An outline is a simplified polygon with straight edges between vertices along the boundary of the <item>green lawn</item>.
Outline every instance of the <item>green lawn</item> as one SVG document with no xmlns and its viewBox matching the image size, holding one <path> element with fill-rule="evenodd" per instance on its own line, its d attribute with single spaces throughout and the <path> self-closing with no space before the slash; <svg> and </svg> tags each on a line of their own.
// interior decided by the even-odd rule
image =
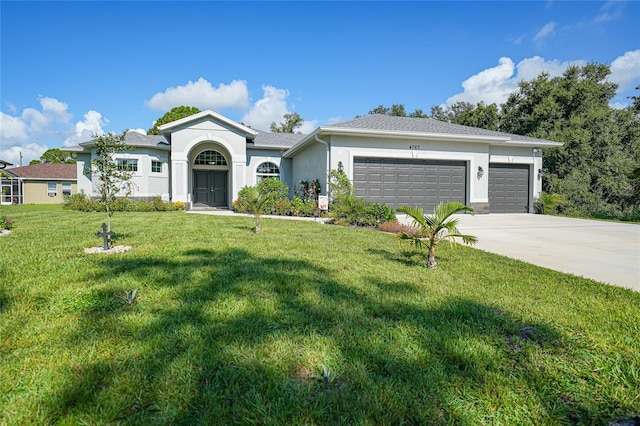
<svg viewBox="0 0 640 426">
<path fill-rule="evenodd" d="M 400 251 L 395 236 L 368 229 L 351 229 L 309 222 L 262 219 L 262 235 L 252 234 L 252 218 L 165 213 L 116 213 L 112 220 L 118 243 L 134 246 L 131 252 L 113 255 L 86 255 L 83 248 L 101 245 L 96 236 L 105 214 L 64 211 L 58 206 L 8 206 L 0 209 L 17 221 L 12 235 L 0 239 L 0 424 L 260 424 L 563 424 L 567 423 L 604 424 L 614 418 L 640 415 L 640 294 L 537 267 L 465 247 L 454 249 L 438 247 L 438 270 L 426 270 L 426 255 Z M 137 288 L 137 303 L 130 307 L 115 296 Z M 320 379 L 323 364 L 330 370 L 330 377 Z"/>
</svg>

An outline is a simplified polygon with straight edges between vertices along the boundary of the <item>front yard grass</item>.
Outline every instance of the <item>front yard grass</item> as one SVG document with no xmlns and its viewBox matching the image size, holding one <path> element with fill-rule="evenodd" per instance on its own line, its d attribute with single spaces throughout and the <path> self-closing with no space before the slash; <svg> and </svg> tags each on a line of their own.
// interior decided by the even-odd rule
<svg viewBox="0 0 640 426">
<path fill-rule="evenodd" d="M 395 236 L 371 230 L 345 228 L 315 223 L 262 218 L 262 235 L 252 233 L 253 218 L 169 213 L 115 213 L 112 224 L 118 243 L 134 246 L 130 252 L 112 255 L 86 255 L 83 248 L 102 245 L 96 236 L 105 214 L 64 211 L 58 206 L 9 206 L 1 210 L 17 222 L 12 235 L 0 239 L 0 424 L 318 424 L 605 424 L 611 419 L 640 415 L 640 294 L 468 248 L 437 247 L 438 270 L 426 270 L 426 253 L 400 252 Z M 137 288 L 136 304 L 130 306 L 116 297 Z M 322 365 L 331 373 L 322 378 Z"/>
</svg>

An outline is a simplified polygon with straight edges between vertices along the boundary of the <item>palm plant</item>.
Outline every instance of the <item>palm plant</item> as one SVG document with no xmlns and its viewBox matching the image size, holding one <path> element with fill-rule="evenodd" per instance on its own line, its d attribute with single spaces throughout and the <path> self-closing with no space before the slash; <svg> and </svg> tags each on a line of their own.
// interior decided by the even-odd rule
<svg viewBox="0 0 640 426">
<path fill-rule="evenodd" d="M 254 231 L 258 235 L 260 232 L 260 217 L 264 211 L 265 208 L 271 200 L 274 194 L 270 191 L 262 191 L 257 187 L 247 187 L 245 193 L 244 202 L 249 212 L 255 216 L 256 225 Z"/>
<path fill-rule="evenodd" d="M 428 249 L 428 258 L 427 267 L 436 269 L 437 265 L 435 258 L 435 246 L 446 239 L 453 246 L 457 245 L 456 238 L 461 238 L 465 244 L 475 244 L 478 239 L 474 236 L 461 234 L 457 228 L 458 223 L 458 219 L 450 217 L 454 214 L 462 212 L 469 212 L 473 214 L 473 209 L 458 202 L 442 202 L 435 206 L 433 215 L 425 215 L 422 208 L 417 207 L 402 206 L 396 210 L 413 218 L 413 225 L 419 227 L 420 232 L 416 235 L 410 235 L 405 232 L 398 233 L 399 240 L 409 240 L 411 244 L 418 248 L 422 248 L 423 244 L 426 244 Z"/>
</svg>

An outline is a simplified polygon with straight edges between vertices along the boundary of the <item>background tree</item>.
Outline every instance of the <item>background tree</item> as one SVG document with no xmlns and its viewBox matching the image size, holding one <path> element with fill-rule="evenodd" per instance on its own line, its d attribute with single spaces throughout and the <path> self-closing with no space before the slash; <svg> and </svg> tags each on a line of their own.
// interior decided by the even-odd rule
<svg viewBox="0 0 640 426">
<path fill-rule="evenodd" d="M 369 115 L 380 114 L 392 116 L 405 117 L 425 118 L 428 116 L 420 109 L 416 109 L 411 113 L 407 114 L 404 104 L 394 104 L 390 107 L 385 107 L 384 105 L 380 105 L 373 109 L 368 112 Z"/>
<path fill-rule="evenodd" d="M 188 106 L 179 106 L 173 108 L 157 120 L 152 127 L 147 132 L 148 135 L 161 135 L 158 127 L 164 124 L 187 117 L 194 114 L 201 112 L 201 110 L 196 107 Z"/>
<path fill-rule="evenodd" d="M 474 105 L 468 102 L 459 101 L 449 106 L 431 106 L 431 118 L 446 122 L 491 130 L 499 130 L 500 118 L 497 104 L 485 105 L 482 101 Z"/>
<path fill-rule="evenodd" d="M 288 113 L 284 115 L 283 120 L 279 125 L 274 122 L 272 122 L 270 126 L 270 130 L 275 133 L 292 133 L 303 124 L 304 120 L 298 113 Z"/>
<path fill-rule="evenodd" d="M 92 135 L 96 153 L 96 158 L 92 160 L 93 172 L 96 176 L 97 186 L 97 191 L 100 195 L 100 200 L 105 206 L 107 214 L 107 232 L 111 231 L 111 220 L 112 212 L 111 207 L 120 189 L 120 185 L 129 181 L 132 175 L 132 171 L 118 165 L 114 155 L 118 153 L 131 149 L 125 142 L 126 131 L 119 135 L 115 135 L 111 133 L 107 135 Z"/>
<path fill-rule="evenodd" d="M 53 148 L 45 151 L 41 156 L 39 160 L 33 160 L 28 164 L 51 163 L 64 163 L 73 164 L 77 162 L 71 157 L 69 152 L 65 152 L 58 148 Z"/>
<path fill-rule="evenodd" d="M 502 107 L 500 125 L 502 131 L 563 142 L 564 146 L 546 150 L 543 158 L 545 191 L 559 194 L 568 201 L 568 213 L 590 216 L 620 217 L 640 209 L 640 201 L 633 194 L 633 170 L 639 166 L 640 152 L 640 140 L 639 119 L 630 108 L 619 110 L 610 107 L 609 103 L 615 95 L 618 86 L 607 80 L 610 70 L 609 65 L 589 64 L 581 67 L 570 67 L 559 77 L 551 78 L 545 72 L 531 81 L 522 81 L 517 91 L 511 94 Z"/>
</svg>

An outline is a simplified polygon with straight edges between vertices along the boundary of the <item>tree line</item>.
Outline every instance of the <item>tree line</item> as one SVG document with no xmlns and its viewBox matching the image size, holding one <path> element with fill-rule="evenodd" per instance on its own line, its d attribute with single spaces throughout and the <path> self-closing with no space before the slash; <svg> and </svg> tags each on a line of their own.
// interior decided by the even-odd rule
<svg viewBox="0 0 640 426">
<path fill-rule="evenodd" d="M 618 86 L 607 79 L 610 73 L 609 65 L 591 63 L 584 66 L 570 66 L 561 76 L 552 78 L 545 72 L 530 81 L 522 81 L 502 105 L 493 104 L 460 102 L 447 106 L 431 106 L 430 118 L 457 124 L 562 142 L 563 146 L 545 150 L 543 158 L 543 189 L 554 204 L 552 210 L 574 216 L 613 218 L 640 221 L 640 96 L 631 96 L 632 104 L 624 109 L 609 106 L 616 93 Z M 381 105 L 368 112 L 398 116 L 426 117 L 422 110 L 406 113 L 404 105 L 396 104 L 389 107 Z"/>
</svg>

